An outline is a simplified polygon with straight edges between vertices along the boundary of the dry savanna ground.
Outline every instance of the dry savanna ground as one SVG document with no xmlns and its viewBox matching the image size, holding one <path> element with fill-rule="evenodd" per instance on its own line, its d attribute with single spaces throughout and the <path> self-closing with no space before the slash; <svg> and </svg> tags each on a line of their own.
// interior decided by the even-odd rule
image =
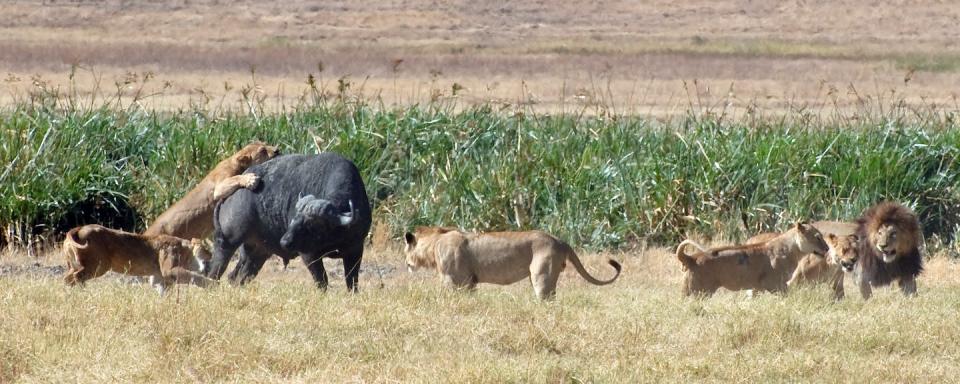
<svg viewBox="0 0 960 384">
<path fill-rule="evenodd" d="M 484 286 L 473 293 L 442 290 L 433 274 L 403 272 L 400 253 L 390 250 L 371 251 L 365 262 L 361 294 L 348 294 L 336 275 L 328 292 L 316 291 L 298 260 L 285 271 L 273 261 L 253 283 L 244 287 L 224 286 L 207 290 L 184 286 L 162 297 L 144 285 L 111 274 L 82 288 L 67 288 L 57 275 L 60 256 L 54 252 L 32 259 L 19 252 L 7 252 L 0 260 L 0 382 L 638 382 L 951 382 L 960 374 L 960 324 L 955 320 L 960 306 L 960 264 L 939 255 L 928 261 L 917 298 L 905 298 L 892 289 L 880 289 L 870 301 L 862 301 L 848 283 L 848 299 L 834 303 L 825 287 L 796 290 L 785 296 L 762 294 L 752 298 L 740 292 L 726 292 L 701 300 L 679 297 L 680 270 L 667 248 L 584 256 L 589 269 L 600 278 L 611 275 L 602 260 L 611 256 L 625 264 L 621 280 L 608 287 L 589 286 L 568 268 L 561 280 L 556 301 L 537 302 L 526 281 L 508 287 Z M 340 272 L 339 261 L 328 262 L 328 272 Z"/>
<path fill-rule="evenodd" d="M 956 89 L 960 86 L 959 5 L 935 0 L 909 0 L 866 4 L 854 0 L 761 2 L 744 0 L 634 1 L 606 0 L 586 2 L 550 1 L 517 2 L 400 0 L 335 2 L 224 0 L 137 2 L 118 0 L 13 0 L 0 3 L 0 101 L 23 99 L 38 86 L 67 90 L 72 84 L 80 95 L 98 94 L 157 108 L 237 108 L 242 95 L 278 109 L 295 105 L 304 93 L 308 74 L 315 75 L 324 91 L 336 95 L 342 86 L 352 95 L 380 98 L 388 104 L 448 100 L 463 104 L 482 103 L 524 104 L 544 112 L 597 107 L 627 113 L 678 114 L 692 107 L 727 112 L 844 109 L 903 100 L 908 104 L 956 107 Z"/>
</svg>

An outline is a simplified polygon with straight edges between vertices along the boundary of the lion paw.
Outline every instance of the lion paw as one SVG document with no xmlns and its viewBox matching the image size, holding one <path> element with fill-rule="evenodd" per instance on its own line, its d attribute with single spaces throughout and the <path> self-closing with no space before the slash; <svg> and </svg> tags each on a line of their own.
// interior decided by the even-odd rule
<svg viewBox="0 0 960 384">
<path fill-rule="evenodd" d="M 252 173 L 248 173 L 240 175 L 240 185 L 245 188 L 249 189 L 253 189 L 258 186 L 260 181 L 257 175 Z"/>
</svg>

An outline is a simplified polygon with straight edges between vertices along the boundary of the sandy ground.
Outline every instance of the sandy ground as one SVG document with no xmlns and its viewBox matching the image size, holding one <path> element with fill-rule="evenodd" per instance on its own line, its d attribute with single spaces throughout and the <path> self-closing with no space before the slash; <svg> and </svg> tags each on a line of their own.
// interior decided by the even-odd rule
<svg viewBox="0 0 960 384">
<path fill-rule="evenodd" d="M 314 75 L 316 87 L 331 97 L 344 93 L 400 104 L 441 100 L 465 105 L 487 103 L 524 106 L 545 111 L 610 110 L 625 113 L 675 114 L 689 109 L 746 112 L 752 110 L 828 110 L 903 100 L 911 105 L 957 106 L 955 90 L 960 86 L 959 6 L 935 1 L 900 1 L 866 6 L 854 1 L 793 1 L 774 3 L 727 0 L 720 1 L 648 2 L 606 1 L 582 2 L 541 1 L 505 4 L 489 1 L 434 2 L 417 0 L 337 2 L 265 2 L 224 0 L 153 2 L 44 0 L 0 3 L 0 28 L 0 103 L 26 99 L 39 87 L 75 93 L 84 101 L 93 94 L 159 108 L 243 109 L 251 99 L 277 111 L 296 106 L 308 92 L 307 75 Z"/>
</svg>

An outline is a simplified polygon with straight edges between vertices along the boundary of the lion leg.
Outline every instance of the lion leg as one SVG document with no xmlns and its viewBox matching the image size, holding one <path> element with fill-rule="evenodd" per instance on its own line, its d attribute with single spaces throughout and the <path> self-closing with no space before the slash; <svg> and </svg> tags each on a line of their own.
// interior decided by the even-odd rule
<svg viewBox="0 0 960 384">
<path fill-rule="evenodd" d="M 801 278 L 802 272 L 802 265 L 801 267 L 797 267 L 792 274 L 790 279 L 786 283 L 789 288 L 792 288 L 796 286 L 802 277 Z"/>
<path fill-rule="evenodd" d="M 840 269 L 836 270 L 831 278 L 831 284 L 833 288 L 833 296 L 835 300 L 839 300 L 843 299 L 845 295 L 843 282 L 844 280 L 844 272 Z"/>
<path fill-rule="evenodd" d="M 555 292 L 560 273 L 565 262 L 566 261 L 562 259 L 556 262 L 551 258 L 550 260 L 534 261 L 530 267 L 530 277 L 535 293 L 540 300 L 547 300 L 551 299 L 555 296 Z"/>
<path fill-rule="evenodd" d="M 442 285 L 448 288 L 458 290 L 462 290 L 473 291 L 476 287 L 476 280 L 470 277 L 465 277 L 458 275 L 448 274 L 444 273 L 441 276 Z"/>
<path fill-rule="evenodd" d="M 177 266 L 163 272 L 163 275 L 166 281 L 173 283 L 184 284 L 192 284 L 204 288 L 218 284 L 218 281 L 210 279 L 200 274 L 185 268 Z"/>
<path fill-rule="evenodd" d="M 257 175 L 252 173 L 244 173 L 246 174 L 237 175 L 226 178 L 215 185 L 213 193 L 213 201 L 219 201 L 229 196 L 239 189 L 243 188 L 247 188 L 251 189 L 256 187 L 259 181 Z"/>
<path fill-rule="evenodd" d="M 159 294 L 163 295 L 165 293 L 166 289 L 170 283 L 161 275 L 150 275 L 148 278 L 149 284 L 155 288 Z"/>
<path fill-rule="evenodd" d="M 915 296 L 917 291 L 917 287 L 915 279 L 912 277 L 905 277 L 898 280 L 898 285 L 905 296 Z"/>
<path fill-rule="evenodd" d="M 872 294 L 872 288 L 870 282 L 866 279 L 859 279 L 858 283 L 861 295 L 865 301 L 870 298 Z"/>
</svg>

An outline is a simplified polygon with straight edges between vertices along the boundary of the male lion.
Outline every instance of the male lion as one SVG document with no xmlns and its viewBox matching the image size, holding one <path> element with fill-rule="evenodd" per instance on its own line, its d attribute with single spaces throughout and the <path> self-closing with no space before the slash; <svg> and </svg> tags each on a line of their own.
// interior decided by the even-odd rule
<svg viewBox="0 0 960 384">
<path fill-rule="evenodd" d="M 923 270 L 919 246 L 922 238 L 919 221 L 915 213 L 908 208 L 894 202 L 883 202 L 866 210 L 857 221 L 858 227 L 856 234 L 861 240 L 858 244 L 859 258 L 853 270 L 854 281 L 858 284 L 862 297 L 867 300 L 871 295 L 873 286 L 886 286 L 896 280 L 904 295 L 916 295 L 916 278 Z"/>
<path fill-rule="evenodd" d="M 256 174 L 242 174 L 248 167 L 265 162 L 279 155 L 277 147 L 254 141 L 215 166 L 213 170 L 180 200 L 159 216 L 145 231 L 144 235 L 155 235 L 162 234 L 184 238 L 205 238 L 213 232 L 213 211 L 218 201 L 228 196 L 240 188 L 254 188 L 258 182 Z"/>
<path fill-rule="evenodd" d="M 677 245 L 676 256 L 682 264 L 685 275 L 682 291 L 685 296 L 696 295 L 711 295 L 721 287 L 732 291 L 749 289 L 773 292 L 785 291 L 787 287 L 781 272 L 774 268 L 776 264 L 795 264 L 799 258 L 808 253 L 823 255 L 829 250 L 819 231 L 814 227 L 805 223 L 798 223 L 789 230 L 765 242 L 707 249 L 691 240 L 686 240 Z M 685 248 L 689 244 L 699 249 L 695 255 L 685 254 Z"/>
<path fill-rule="evenodd" d="M 169 286 L 175 283 L 190 283 L 203 287 L 217 283 L 197 272 L 202 272 L 212 256 L 200 239 L 190 241 L 167 235 L 140 235 L 107 228 L 99 225 L 92 224 L 74 228 L 68 232 L 64 241 L 63 249 L 68 270 L 63 278 L 67 285 L 83 284 L 110 271 L 136 276 L 149 276 L 152 284 L 162 293 Z"/>
<path fill-rule="evenodd" d="M 405 250 L 408 269 L 412 271 L 417 268 L 436 268 L 445 285 L 473 289 L 477 283 L 511 284 L 529 277 L 536 294 L 541 300 L 554 297 L 558 279 L 568 260 L 585 280 L 596 285 L 610 284 L 617 279 L 621 271 L 621 265 L 612 259 L 607 261 L 616 271 L 615 275 L 607 281 L 598 280 L 587 273 L 577 255 L 569 245 L 547 233 L 537 231 L 515 232 L 465 233 L 455 229 L 432 227 L 417 227 L 414 234 L 407 232 L 405 236 L 406 246 Z"/>
</svg>

